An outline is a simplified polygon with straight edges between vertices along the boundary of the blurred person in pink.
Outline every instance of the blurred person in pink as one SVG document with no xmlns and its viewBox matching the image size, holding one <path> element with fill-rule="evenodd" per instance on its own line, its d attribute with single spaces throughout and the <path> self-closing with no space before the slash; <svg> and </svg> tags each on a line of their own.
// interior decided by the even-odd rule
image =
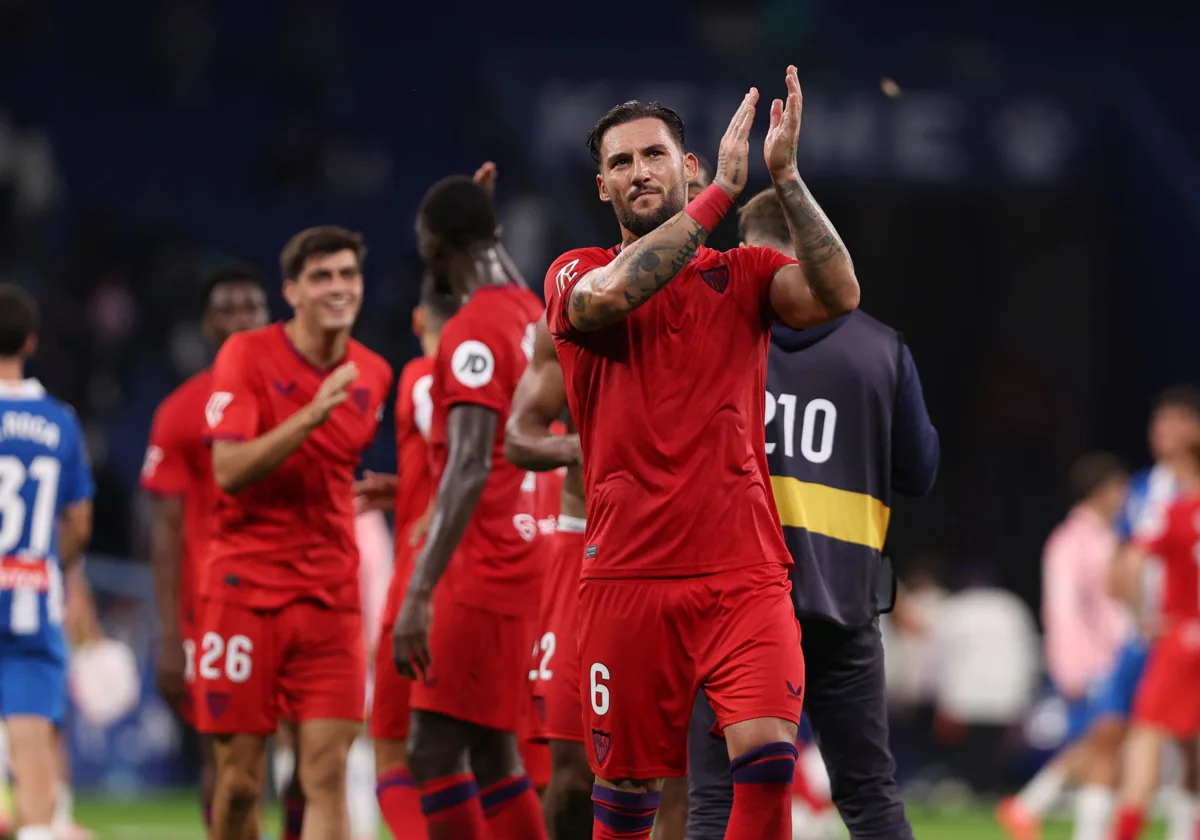
<svg viewBox="0 0 1200 840">
<path fill-rule="evenodd" d="M 1079 785 L 1096 746 L 1086 735 L 1098 714 L 1096 687 L 1110 674 L 1132 625 L 1127 608 L 1110 592 L 1111 564 L 1120 544 L 1116 524 L 1128 491 L 1129 473 L 1116 456 L 1101 452 L 1081 456 L 1070 469 L 1069 482 L 1077 502 L 1063 522 L 1049 536 L 1043 554 L 1043 597 L 1042 614 L 1045 631 L 1045 656 L 1047 671 L 1067 710 L 1066 748 L 1035 776 L 1018 795 L 999 804 L 997 818 L 1010 837 L 1023 840 L 1039 837 L 1041 819 L 1067 786 Z"/>
</svg>

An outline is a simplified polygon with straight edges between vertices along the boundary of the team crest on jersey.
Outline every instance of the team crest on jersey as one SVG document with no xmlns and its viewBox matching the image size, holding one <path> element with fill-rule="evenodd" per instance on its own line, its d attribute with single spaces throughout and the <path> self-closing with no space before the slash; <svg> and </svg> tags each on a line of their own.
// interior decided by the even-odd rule
<svg viewBox="0 0 1200 840">
<path fill-rule="evenodd" d="M 362 413 L 366 413 L 369 407 L 370 389 L 366 387 L 358 387 L 353 389 L 352 394 L 352 400 Z"/>
<path fill-rule="evenodd" d="M 727 265 L 717 265 L 712 268 L 700 270 L 700 274 L 702 279 L 710 288 L 719 293 L 725 292 L 729 282 L 729 271 Z"/>
<path fill-rule="evenodd" d="M 591 729 L 593 745 L 598 765 L 604 765 L 609 755 L 611 746 L 611 737 L 610 733 L 595 729 Z"/>
<path fill-rule="evenodd" d="M 520 513 L 513 516 L 513 522 L 514 526 L 522 538 L 527 542 L 532 542 L 536 537 L 538 533 L 538 522 L 533 516 L 527 513 Z"/>
<path fill-rule="evenodd" d="M 206 701 L 207 707 L 211 715 L 215 718 L 219 718 L 228 710 L 230 703 L 230 694 L 226 692 L 206 692 Z"/>
</svg>

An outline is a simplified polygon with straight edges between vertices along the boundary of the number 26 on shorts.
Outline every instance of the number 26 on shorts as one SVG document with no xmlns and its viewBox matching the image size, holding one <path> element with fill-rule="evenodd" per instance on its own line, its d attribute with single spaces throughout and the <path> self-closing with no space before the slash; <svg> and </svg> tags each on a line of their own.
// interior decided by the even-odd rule
<svg viewBox="0 0 1200 840">
<path fill-rule="evenodd" d="M 252 672 L 252 655 L 254 647 L 253 643 L 247 636 L 239 634 L 231 636 L 227 641 L 215 632 L 209 631 L 204 636 L 201 643 L 201 655 L 199 661 L 199 677 L 207 681 L 219 680 L 223 673 L 231 682 L 242 683 L 249 679 Z"/>
<path fill-rule="evenodd" d="M 599 716 L 603 716 L 607 714 L 610 708 L 610 694 L 608 686 L 603 681 L 609 680 L 611 676 L 607 667 L 601 663 L 592 663 L 590 670 L 590 693 L 591 703 L 594 713 Z"/>
</svg>

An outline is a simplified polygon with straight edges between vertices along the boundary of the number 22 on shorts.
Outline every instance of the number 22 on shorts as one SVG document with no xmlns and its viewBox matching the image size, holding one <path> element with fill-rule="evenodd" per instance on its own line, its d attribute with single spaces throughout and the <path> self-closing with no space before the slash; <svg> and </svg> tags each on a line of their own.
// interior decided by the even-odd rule
<svg viewBox="0 0 1200 840">
<path fill-rule="evenodd" d="M 253 643 L 247 636 L 239 634 L 232 636 L 226 641 L 218 633 L 210 631 L 204 635 L 201 644 L 201 655 L 199 661 L 199 676 L 206 681 L 220 680 L 222 673 L 221 661 L 224 656 L 223 668 L 225 676 L 232 682 L 241 683 L 249 679 L 252 672 L 252 663 Z"/>
<path fill-rule="evenodd" d="M 594 713 L 599 716 L 603 716 L 607 714 L 610 708 L 610 696 L 609 687 L 603 682 L 611 678 L 609 670 L 604 664 L 596 662 L 592 664 L 590 670 L 590 693 L 591 703 Z"/>
</svg>

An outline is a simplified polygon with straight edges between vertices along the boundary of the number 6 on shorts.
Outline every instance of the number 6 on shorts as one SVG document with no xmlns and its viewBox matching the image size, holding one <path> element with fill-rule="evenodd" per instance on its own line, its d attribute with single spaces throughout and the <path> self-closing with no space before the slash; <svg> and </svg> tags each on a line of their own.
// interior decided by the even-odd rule
<svg viewBox="0 0 1200 840">
<path fill-rule="evenodd" d="M 610 707 L 610 693 L 608 687 L 601 681 L 610 679 L 610 672 L 606 666 L 598 662 L 592 664 L 590 670 L 590 694 L 593 711 L 600 716 L 606 715 Z"/>
</svg>

